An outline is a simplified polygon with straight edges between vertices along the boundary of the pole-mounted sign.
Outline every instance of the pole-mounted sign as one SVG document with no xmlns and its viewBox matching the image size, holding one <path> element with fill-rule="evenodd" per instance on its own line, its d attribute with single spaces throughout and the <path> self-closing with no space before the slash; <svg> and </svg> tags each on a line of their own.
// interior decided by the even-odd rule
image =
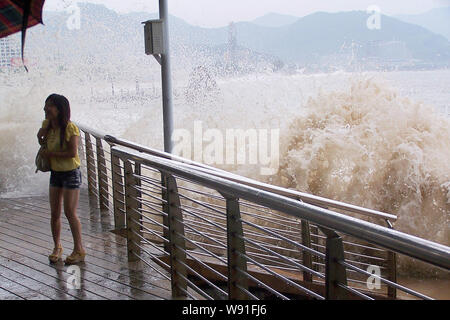
<svg viewBox="0 0 450 320">
<path fill-rule="evenodd" d="M 163 24 L 163 20 L 148 20 L 150 21 L 143 22 L 144 26 L 145 46 L 145 53 L 148 55 L 155 55 L 164 53 L 164 45 Z"/>
</svg>

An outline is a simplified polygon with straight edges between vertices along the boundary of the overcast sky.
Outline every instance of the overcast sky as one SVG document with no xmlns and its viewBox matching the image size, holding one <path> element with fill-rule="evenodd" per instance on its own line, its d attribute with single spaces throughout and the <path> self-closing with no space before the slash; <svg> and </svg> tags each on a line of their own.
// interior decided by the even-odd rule
<svg viewBox="0 0 450 320">
<path fill-rule="evenodd" d="M 356 10 L 365 10 L 372 5 L 376 5 L 381 9 L 382 13 L 390 15 L 397 14 L 415 14 L 425 12 L 433 8 L 450 6 L 450 0 L 168 0 L 170 13 L 192 24 L 205 27 L 215 27 L 224 26 L 233 21 L 249 21 L 271 12 L 292 15 L 301 17 L 316 11 L 326 11 L 330 12 Z M 123 13 L 138 11 L 157 12 L 159 0 L 91 0 L 87 1 L 69 0 L 46 0 L 44 10 L 57 10 L 76 2 L 88 2 L 102 4 L 111 9 Z"/>
</svg>

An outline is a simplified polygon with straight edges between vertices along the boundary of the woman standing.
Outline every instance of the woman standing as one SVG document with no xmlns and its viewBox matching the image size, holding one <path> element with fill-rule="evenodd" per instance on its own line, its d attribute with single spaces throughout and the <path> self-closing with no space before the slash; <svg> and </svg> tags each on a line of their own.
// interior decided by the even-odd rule
<svg viewBox="0 0 450 320">
<path fill-rule="evenodd" d="M 65 259 L 65 264 L 73 264 L 84 261 L 86 253 L 82 245 L 81 232 L 81 224 L 77 214 L 77 209 L 79 197 L 79 189 L 81 185 L 81 172 L 79 168 L 81 163 L 78 154 L 78 139 L 80 135 L 78 127 L 70 121 L 70 105 L 68 100 L 63 95 L 53 94 L 46 99 L 44 109 L 46 118 L 43 122 L 42 127 L 39 131 L 37 136 L 40 144 L 46 144 L 47 150 L 43 152 L 43 156 L 49 158 L 51 169 L 49 196 L 51 211 L 51 228 L 55 247 L 49 258 L 50 262 L 55 263 L 61 258 L 63 250 L 60 242 L 61 222 L 61 210 L 64 202 L 64 212 L 69 222 L 74 241 L 74 248 L 72 254 Z"/>
</svg>

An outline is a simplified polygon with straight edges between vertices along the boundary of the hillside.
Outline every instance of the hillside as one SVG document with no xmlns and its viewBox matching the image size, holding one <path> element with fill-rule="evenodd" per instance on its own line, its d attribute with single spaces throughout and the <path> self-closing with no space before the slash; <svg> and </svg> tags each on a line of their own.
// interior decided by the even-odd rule
<svg viewBox="0 0 450 320">
<path fill-rule="evenodd" d="M 444 37 L 417 25 L 409 24 L 387 16 L 382 16 L 382 30 L 369 30 L 366 25 L 368 15 L 364 12 L 355 12 L 328 13 L 320 12 L 298 19 L 294 23 L 276 27 L 263 26 L 248 22 L 235 23 L 233 27 L 234 47 L 240 49 L 236 54 L 237 61 L 246 56 L 245 63 L 256 61 L 280 66 L 280 62 L 302 65 L 346 65 L 355 60 L 361 63 L 371 62 L 386 63 L 432 64 L 439 66 L 450 66 L 450 42 Z M 135 66 L 135 68 L 126 68 L 127 72 L 142 72 L 142 65 L 149 60 L 144 54 L 143 27 L 141 22 L 157 17 L 156 14 L 142 13 L 119 14 L 103 6 L 85 3 L 79 5 L 81 9 L 81 28 L 77 30 L 69 30 L 66 25 L 68 14 L 63 12 L 48 12 L 44 17 L 45 26 L 38 26 L 31 29 L 27 37 L 27 49 L 42 60 L 55 61 L 62 65 L 80 63 L 83 68 L 94 68 L 97 73 L 105 69 L 118 68 L 122 65 Z M 190 25 L 181 19 L 172 16 L 170 22 L 170 32 L 172 53 L 176 64 L 183 66 L 209 63 L 215 64 L 226 55 L 230 47 L 230 28 L 203 28 Z"/>
<path fill-rule="evenodd" d="M 415 59 L 424 61 L 448 63 L 450 59 L 450 42 L 442 36 L 433 33 L 419 26 L 408 24 L 387 16 L 382 16 L 382 26 L 380 30 L 369 30 L 366 25 L 368 15 L 364 12 L 353 12 L 331 13 L 316 13 L 300 19 L 295 23 L 281 28 L 270 28 L 257 26 L 249 23 L 238 23 L 238 42 L 242 45 L 257 51 L 263 51 L 278 56 L 282 59 L 307 63 L 318 63 L 322 57 L 342 53 L 343 47 L 348 46 L 353 42 L 357 44 L 359 56 L 365 57 L 389 55 L 387 54 L 373 52 L 374 46 L 379 48 L 390 43 L 403 47 L 404 53 L 400 54 L 400 59 Z"/>
<path fill-rule="evenodd" d="M 417 15 L 399 15 L 394 17 L 402 21 L 409 23 L 415 24 L 423 27 L 435 33 L 440 34 L 444 36 L 450 41 L 450 7 L 444 7 L 431 10 L 425 13 Z"/>
<path fill-rule="evenodd" d="M 292 24 L 301 18 L 295 16 L 279 14 L 275 13 L 269 13 L 250 22 L 252 23 L 260 26 L 269 27 L 280 27 Z"/>
</svg>

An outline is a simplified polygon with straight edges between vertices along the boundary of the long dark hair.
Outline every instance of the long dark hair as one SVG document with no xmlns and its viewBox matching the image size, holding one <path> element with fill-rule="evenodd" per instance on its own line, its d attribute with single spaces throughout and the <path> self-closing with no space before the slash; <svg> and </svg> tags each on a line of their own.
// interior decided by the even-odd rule
<svg viewBox="0 0 450 320">
<path fill-rule="evenodd" d="M 60 129 L 60 144 L 62 149 L 65 136 L 65 132 L 70 119 L 71 114 L 70 109 L 70 104 L 67 98 L 61 95 L 56 94 L 52 94 L 46 99 L 45 103 L 49 102 L 55 106 L 59 110 L 58 117 L 58 125 Z M 51 122 L 50 125 L 51 127 Z"/>
</svg>

